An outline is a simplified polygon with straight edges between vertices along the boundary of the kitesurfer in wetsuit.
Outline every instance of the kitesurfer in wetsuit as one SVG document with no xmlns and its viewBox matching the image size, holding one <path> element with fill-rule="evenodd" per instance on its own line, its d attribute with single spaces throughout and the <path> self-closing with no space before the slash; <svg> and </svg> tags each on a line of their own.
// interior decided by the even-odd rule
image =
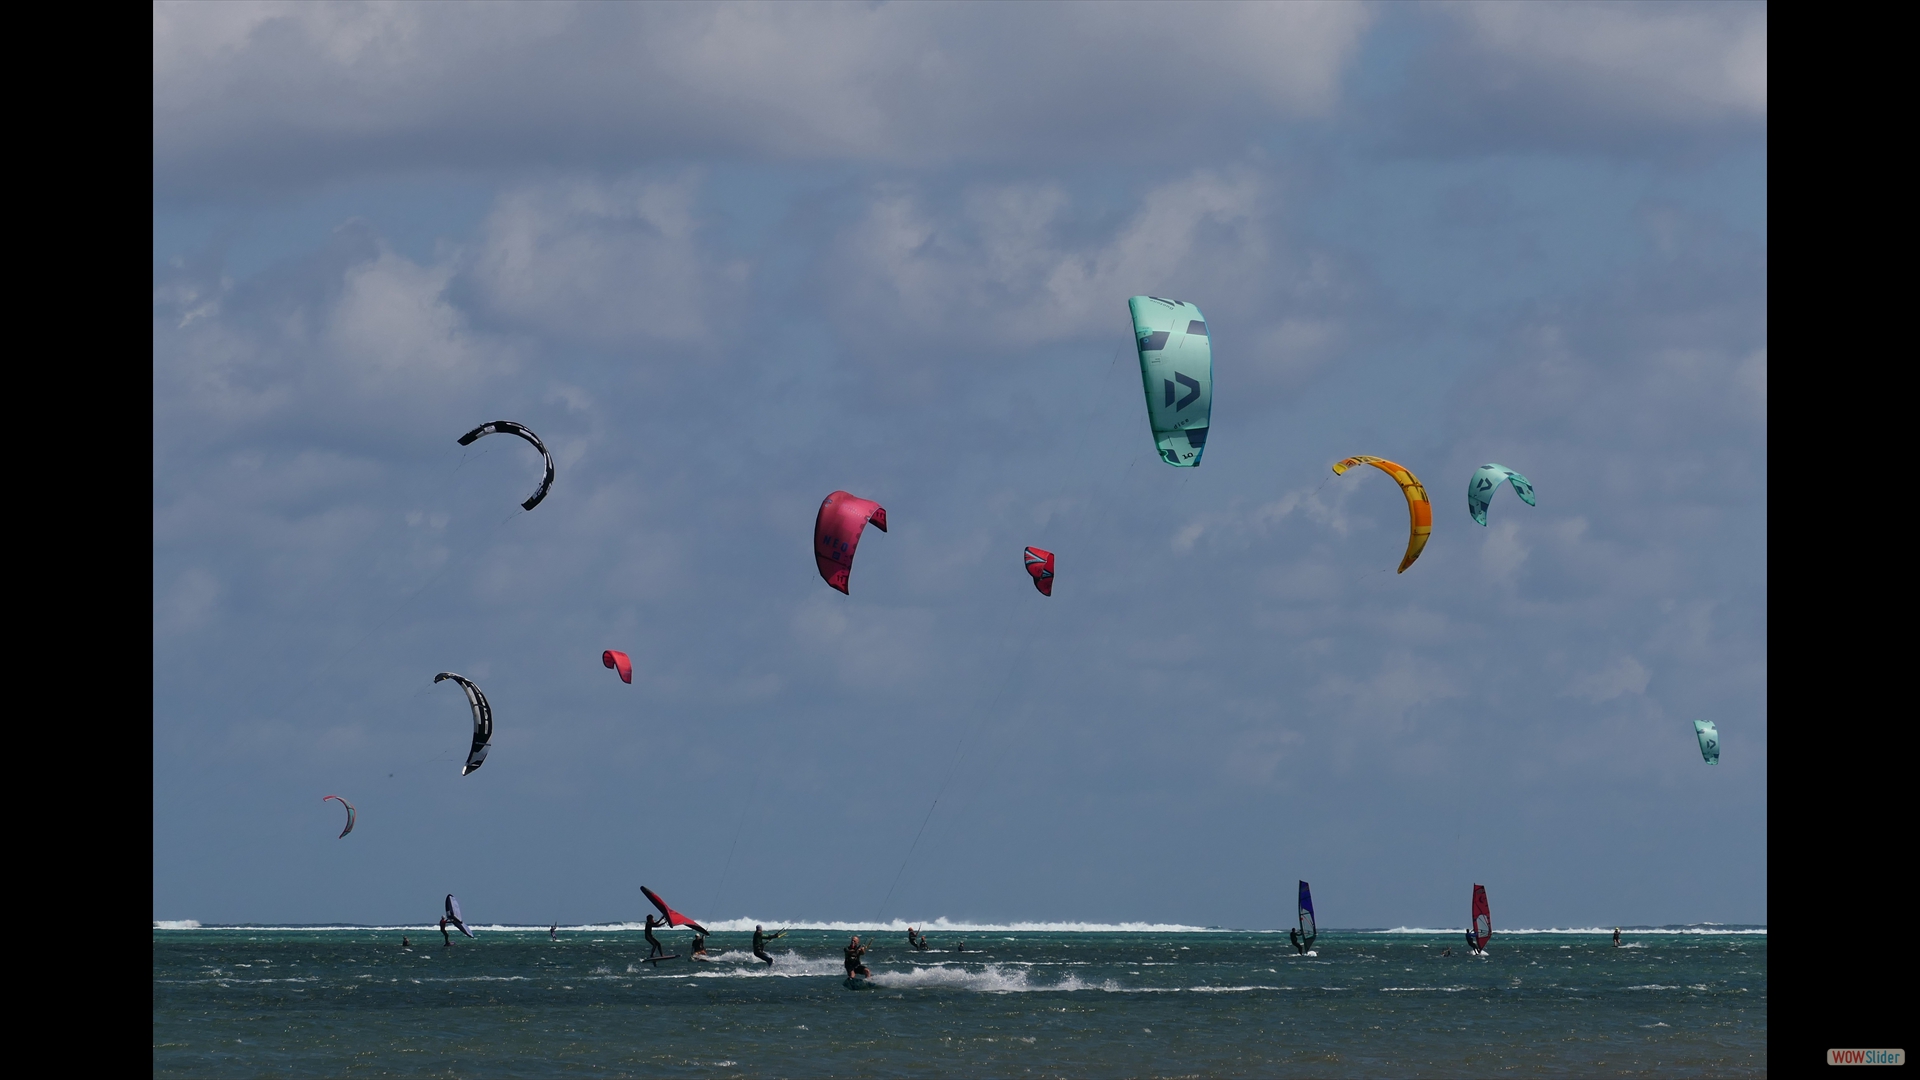
<svg viewBox="0 0 1920 1080">
<path fill-rule="evenodd" d="M 782 934 L 766 935 L 760 925 L 756 925 L 753 937 L 753 953 L 758 959 L 762 960 L 771 968 L 774 964 L 774 960 L 765 950 L 766 943 Z"/>
<path fill-rule="evenodd" d="M 557 923 L 550 925 L 550 941 L 557 941 Z"/>
<path fill-rule="evenodd" d="M 707 953 L 705 945 L 705 935 L 696 930 L 689 956 L 690 961 L 707 959 Z"/>
<path fill-rule="evenodd" d="M 403 949 L 410 949 L 411 947 L 410 939 L 403 935 Z"/>
<path fill-rule="evenodd" d="M 931 948 L 923 932 L 921 932 L 915 945 L 916 950 L 925 951 Z"/>
<path fill-rule="evenodd" d="M 447 920 L 444 916 L 439 919 L 439 927 L 440 931 L 443 935 L 443 940 L 446 947 L 450 947 L 451 943 L 449 934 L 447 930 Z"/>
<path fill-rule="evenodd" d="M 965 946 L 964 942 L 958 942 L 955 951 L 958 952 L 965 952 Z"/>
<path fill-rule="evenodd" d="M 845 948 L 844 964 L 848 978 L 857 976 L 866 977 L 870 975 L 870 970 L 861 963 L 861 957 L 868 950 L 867 946 L 861 945 L 859 937 L 856 935 L 851 938 L 850 944 Z"/>
<path fill-rule="evenodd" d="M 1621 946 L 1621 930 L 1617 926 L 1613 931 L 1612 938 L 1613 946 L 1617 948 Z"/>
<path fill-rule="evenodd" d="M 664 955 L 664 948 L 654 935 L 653 931 L 656 926 L 662 925 L 662 921 L 657 921 L 653 915 L 647 914 L 645 920 L 644 934 L 646 939 L 649 943 L 651 948 L 649 959 L 659 956 Z"/>
</svg>

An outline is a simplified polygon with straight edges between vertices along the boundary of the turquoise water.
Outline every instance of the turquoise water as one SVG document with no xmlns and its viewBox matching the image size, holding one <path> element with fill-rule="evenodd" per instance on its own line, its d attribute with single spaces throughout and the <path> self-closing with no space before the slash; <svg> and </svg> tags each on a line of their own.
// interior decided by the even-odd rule
<svg viewBox="0 0 1920 1080">
<path fill-rule="evenodd" d="M 1322 932 L 1314 958 L 1295 957 L 1284 933 L 966 931 L 967 952 L 912 953 L 900 932 L 882 932 L 871 955 L 875 989 L 850 992 L 840 978 L 845 931 L 796 931 L 775 943 L 772 972 L 747 954 L 748 933 L 715 933 L 710 964 L 670 961 L 649 969 L 642 934 L 625 929 L 534 930 L 484 929 L 445 948 L 433 928 L 154 930 L 154 1075 L 159 1076 L 895 1076 L 1234 1076 L 1741 1075 L 1767 1070 L 1766 933 L 1628 931 L 1624 949 L 1597 932 L 1497 933 L 1486 958 L 1461 956 L 1459 932 Z M 686 952 L 683 930 L 665 938 L 674 951 Z"/>
</svg>

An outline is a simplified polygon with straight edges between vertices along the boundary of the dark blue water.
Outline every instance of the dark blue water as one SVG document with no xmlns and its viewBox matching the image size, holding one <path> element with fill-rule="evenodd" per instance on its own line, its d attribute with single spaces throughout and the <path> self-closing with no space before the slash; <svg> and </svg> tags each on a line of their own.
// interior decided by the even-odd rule
<svg viewBox="0 0 1920 1080">
<path fill-rule="evenodd" d="M 1729 1075 L 1765 1073 L 1767 1038 L 1766 936 L 1762 933 L 1628 933 L 1626 949 L 1595 933 L 1497 934 L 1486 958 L 1461 956 L 1457 934 L 1322 932 L 1315 957 L 1296 957 L 1284 934 L 968 932 L 966 952 L 914 953 L 892 932 L 869 957 L 876 988 L 852 992 L 841 984 L 843 932 L 797 931 L 778 941 L 771 972 L 746 952 L 748 934 L 717 933 L 709 943 L 714 963 L 669 962 L 651 970 L 641 934 L 625 931 L 487 931 L 446 949 L 433 929 L 405 931 L 415 948 L 400 949 L 401 930 L 154 930 L 154 1074 L 162 1076 L 895 1076 L 1248 1076 Z"/>
</svg>

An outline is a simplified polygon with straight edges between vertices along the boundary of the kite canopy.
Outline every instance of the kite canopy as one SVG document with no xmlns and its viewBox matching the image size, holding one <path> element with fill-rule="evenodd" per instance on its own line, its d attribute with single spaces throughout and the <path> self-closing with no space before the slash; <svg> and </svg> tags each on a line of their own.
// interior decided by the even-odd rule
<svg viewBox="0 0 1920 1080">
<path fill-rule="evenodd" d="M 342 838 L 353 830 L 356 816 L 355 808 L 343 798 L 336 795 L 328 795 L 323 797 L 323 802 L 330 800 L 340 801 L 345 809 L 347 814 L 345 826 L 337 838 Z"/>
<path fill-rule="evenodd" d="M 1388 473 L 1400 486 L 1407 501 L 1410 514 L 1410 534 L 1407 549 L 1397 572 L 1403 572 L 1418 558 L 1427 542 L 1432 526 L 1432 511 L 1430 499 L 1422 483 L 1403 466 L 1383 458 L 1366 455 L 1358 455 L 1344 459 L 1331 467 L 1338 476 L 1357 464 L 1370 464 Z"/>
<path fill-rule="evenodd" d="M 886 512 L 878 503 L 856 497 L 844 491 L 835 491 L 825 498 L 817 514 L 814 532 L 814 547 L 817 567 L 822 578 L 832 587 L 847 595 L 852 561 L 865 525 L 870 521 L 883 532 L 887 531 Z"/>
<path fill-rule="evenodd" d="M 623 652 L 615 650 L 605 650 L 602 659 L 604 667 L 616 670 L 623 682 L 631 684 L 632 680 L 632 669 L 629 657 Z"/>
<path fill-rule="evenodd" d="M 533 432 L 517 422 L 502 420 L 484 424 L 463 435 L 458 441 L 459 445 L 465 446 L 488 434 L 505 433 L 516 435 L 530 443 L 544 455 L 545 469 L 543 478 L 535 492 L 521 504 L 524 510 L 532 510 L 547 496 L 555 475 L 555 468 L 552 456 L 540 438 Z"/>
<path fill-rule="evenodd" d="M 1055 561 L 1054 553 L 1033 547 L 1025 547 L 1024 552 L 1025 568 L 1032 577 L 1034 585 L 1038 591 L 1047 596 L 1051 595 L 1053 585 Z"/>
<path fill-rule="evenodd" d="M 1529 506 L 1536 506 L 1533 487 L 1526 477 L 1503 465 L 1489 463 L 1478 468 L 1470 479 L 1468 491 L 1468 505 L 1471 517 L 1483 526 L 1487 526 L 1487 511 L 1493 496 L 1503 480 L 1510 482 L 1518 496 Z"/>
<path fill-rule="evenodd" d="M 1212 358 L 1207 324 L 1197 305 L 1144 295 L 1131 297 L 1128 302 L 1133 325 L 1151 429 L 1163 461 L 1177 467 L 1198 467 L 1210 428 Z"/>
<path fill-rule="evenodd" d="M 706 929 L 698 923 L 670 908 L 662 898 L 647 887 L 642 886 L 641 890 L 647 898 L 666 918 L 669 926 L 688 926 L 703 934 L 709 933 Z"/>
<path fill-rule="evenodd" d="M 1472 904 L 1472 933 L 1475 939 L 1477 949 L 1484 951 L 1491 936 L 1490 912 L 1484 887 L 1476 883 L 1473 887 Z"/>
<path fill-rule="evenodd" d="M 457 898 L 451 894 L 447 894 L 445 901 L 446 918 L 456 926 L 466 937 L 473 938 L 477 935 L 465 924 Z"/>
<path fill-rule="evenodd" d="M 449 679 L 456 681 L 465 691 L 472 712 L 474 727 L 469 756 L 462 772 L 463 776 L 471 773 L 482 765 L 489 751 L 493 724 L 490 706 L 485 696 L 475 684 L 461 675 L 450 672 L 441 672 L 434 677 L 434 684 Z"/>
<path fill-rule="evenodd" d="M 1701 753 L 1705 762 L 1710 765 L 1718 765 L 1720 750 L 1716 726 L 1713 721 L 1695 720 L 1694 724 Z"/>
</svg>

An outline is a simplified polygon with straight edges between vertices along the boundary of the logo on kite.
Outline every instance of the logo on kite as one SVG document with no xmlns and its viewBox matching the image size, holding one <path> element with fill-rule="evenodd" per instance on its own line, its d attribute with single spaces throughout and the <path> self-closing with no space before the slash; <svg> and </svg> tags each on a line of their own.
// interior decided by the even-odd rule
<svg viewBox="0 0 1920 1080">
<path fill-rule="evenodd" d="M 323 798 L 323 802 L 330 800 L 340 801 L 345 809 L 347 814 L 345 826 L 337 838 L 343 838 L 353 830 L 355 823 L 356 812 L 354 807 L 343 798 L 336 795 L 328 795 Z"/>
<path fill-rule="evenodd" d="M 463 776 L 471 773 L 482 765 L 489 751 L 493 724 L 490 706 L 485 696 L 475 684 L 461 675 L 450 672 L 441 672 L 434 677 L 434 684 L 449 679 L 456 681 L 465 692 L 471 708 L 474 727 L 469 756 L 462 772 Z"/>
<path fill-rule="evenodd" d="M 1694 724 L 1701 753 L 1705 762 L 1710 765 L 1718 765 L 1720 750 L 1716 726 L 1712 721 L 1696 720 Z"/>
<path fill-rule="evenodd" d="M 616 670 L 623 682 L 631 684 L 632 680 L 632 670 L 629 656 L 623 652 L 615 650 L 605 650 L 602 657 L 603 667 Z"/>
<path fill-rule="evenodd" d="M 1529 506 L 1536 506 L 1533 487 L 1526 477 L 1503 465 L 1489 463 L 1478 468 L 1470 479 L 1468 491 L 1468 504 L 1470 515 L 1482 526 L 1487 526 L 1487 511 L 1494 494 L 1503 480 L 1511 483 L 1517 495 Z"/>
<path fill-rule="evenodd" d="M 814 548 L 817 568 L 823 580 L 837 590 L 849 595 L 849 578 L 853 558 L 865 526 L 869 521 L 883 532 L 888 529 L 885 509 L 873 501 L 858 498 L 844 491 L 835 491 L 824 499 L 817 514 L 814 532 Z"/>
<path fill-rule="evenodd" d="M 553 458 L 539 437 L 529 429 L 519 423 L 502 420 L 481 425 L 459 438 L 458 445 L 465 446 L 488 434 L 505 433 L 516 435 L 530 443 L 543 454 L 545 465 L 544 476 L 535 492 L 522 503 L 523 510 L 530 510 L 537 506 L 547 495 L 555 476 L 555 468 Z"/>
<path fill-rule="evenodd" d="M 1196 467 L 1204 453 L 1210 423 L 1212 363 L 1210 337 L 1205 318 L 1194 304 L 1148 296 L 1134 296 L 1128 302 L 1133 324 L 1151 430 L 1163 461 L 1178 467 Z"/>
<path fill-rule="evenodd" d="M 1366 455 L 1357 455 L 1344 459 L 1332 466 L 1332 471 L 1338 476 L 1357 464 L 1370 464 L 1391 475 L 1400 486 L 1406 499 L 1410 515 L 1410 535 L 1405 554 L 1397 572 L 1403 572 L 1418 558 L 1427 542 L 1432 526 L 1432 511 L 1429 496 L 1420 481 L 1403 466 L 1383 458 Z"/>
<path fill-rule="evenodd" d="M 1054 553 L 1033 547 L 1025 547 L 1024 552 L 1024 559 L 1026 570 L 1032 577 L 1036 589 L 1044 595 L 1051 596 L 1055 571 L 1055 557 Z"/>
</svg>

